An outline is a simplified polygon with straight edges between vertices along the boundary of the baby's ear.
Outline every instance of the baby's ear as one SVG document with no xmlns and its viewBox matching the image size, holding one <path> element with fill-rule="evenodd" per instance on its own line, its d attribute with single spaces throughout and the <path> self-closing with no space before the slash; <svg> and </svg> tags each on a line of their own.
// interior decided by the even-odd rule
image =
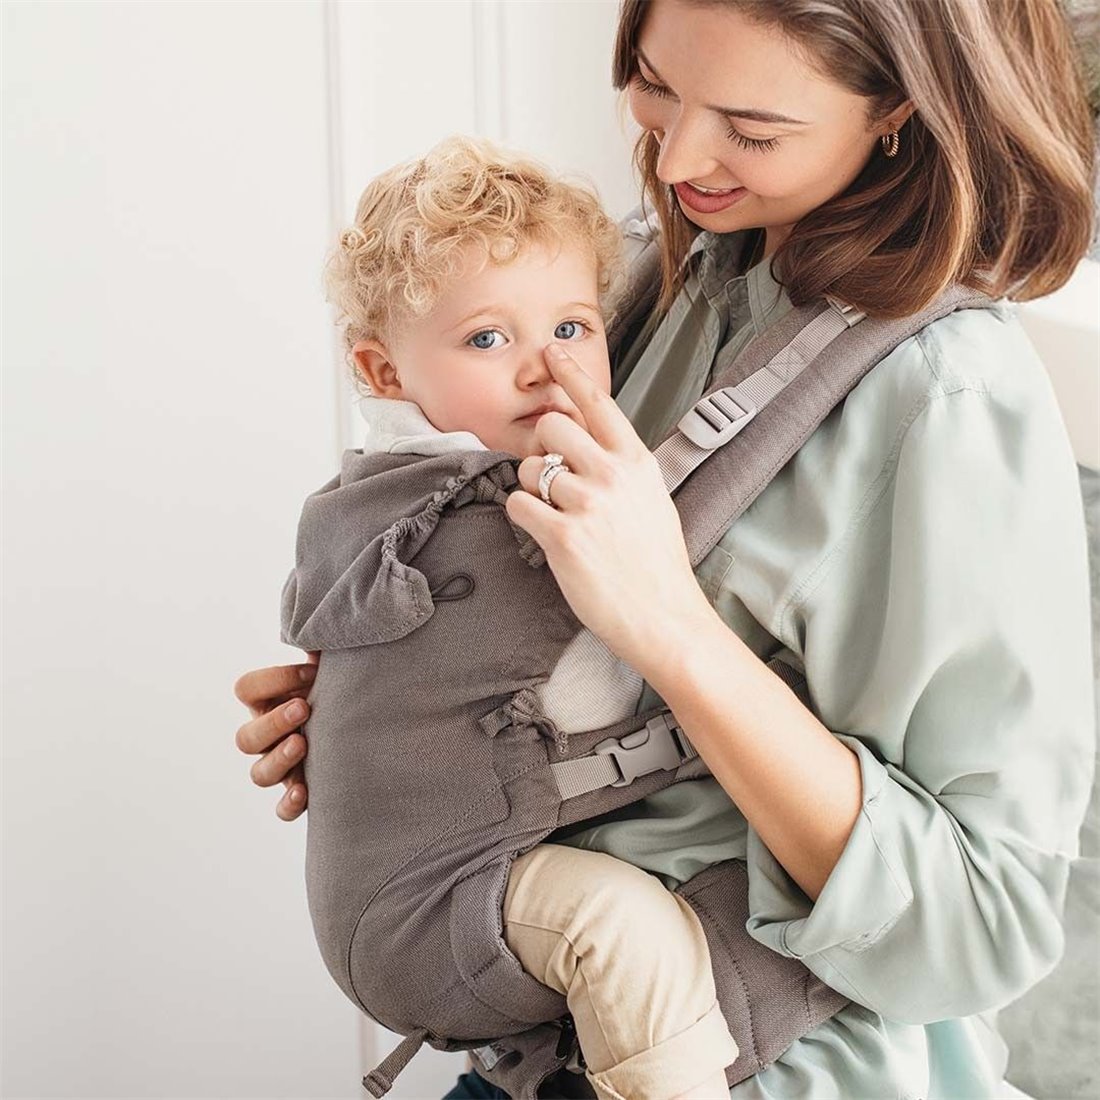
<svg viewBox="0 0 1100 1100">
<path fill-rule="evenodd" d="M 359 374 L 369 387 L 373 395 L 381 397 L 400 398 L 404 397 L 397 371 L 386 348 L 377 340 L 360 340 L 352 347 L 352 354 Z"/>
</svg>

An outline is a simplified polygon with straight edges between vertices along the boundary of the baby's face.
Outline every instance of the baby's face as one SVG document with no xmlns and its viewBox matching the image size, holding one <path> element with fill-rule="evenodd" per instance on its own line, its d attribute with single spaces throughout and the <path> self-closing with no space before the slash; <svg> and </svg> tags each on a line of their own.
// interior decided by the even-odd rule
<svg viewBox="0 0 1100 1100">
<path fill-rule="evenodd" d="M 389 348 L 400 381 L 402 397 L 416 402 L 435 427 L 442 431 L 472 431 L 487 447 L 523 457 L 546 453 L 534 434 L 539 415 L 550 410 L 563 412 L 584 427 L 581 413 L 548 371 L 543 352 L 550 343 L 561 343 L 584 372 L 605 392 L 610 392 L 610 371 L 604 328 L 598 306 L 596 263 L 591 251 L 580 244 L 563 243 L 559 248 L 530 245 L 506 265 L 482 264 L 480 254 L 469 253 L 464 271 L 447 288 L 429 314 L 407 325 Z"/>
</svg>

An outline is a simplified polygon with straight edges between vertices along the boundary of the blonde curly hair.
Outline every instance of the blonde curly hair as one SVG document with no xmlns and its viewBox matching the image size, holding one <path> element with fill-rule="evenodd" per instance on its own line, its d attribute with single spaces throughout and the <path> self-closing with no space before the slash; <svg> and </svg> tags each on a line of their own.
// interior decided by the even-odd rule
<svg viewBox="0 0 1100 1100">
<path fill-rule="evenodd" d="M 350 351 L 360 339 L 389 340 L 401 323 L 430 312 L 449 281 L 458 273 L 468 246 L 477 246 L 491 263 L 507 264 L 531 244 L 550 245 L 579 242 L 592 249 L 596 263 L 600 307 L 606 311 L 609 290 L 622 270 L 620 228 L 603 210 L 592 187 L 559 178 L 538 162 L 504 150 L 483 139 L 455 136 L 442 140 L 424 156 L 396 165 L 373 180 L 360 197 L 353 225 L 342 232 L 325 265 L 326 298 L 337 308 L 349 365 L 360 388 L 366 389 Z"/>
</svg>

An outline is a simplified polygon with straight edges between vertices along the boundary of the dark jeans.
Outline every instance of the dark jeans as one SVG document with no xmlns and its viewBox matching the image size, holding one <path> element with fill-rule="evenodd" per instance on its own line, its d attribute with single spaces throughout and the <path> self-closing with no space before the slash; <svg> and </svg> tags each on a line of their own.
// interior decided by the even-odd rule
<svg viewBox="0 0 1100 1100">
<path fill-rule="evenodd" d="M 487 1081 L 472 1070 L 461 1075 L 456 1084 L 443 1098 L 443 1100 L 510 1100 L 509 1094 Z M 587 1098 L 596 1096 L 592 1087 L 583 1075 L 563 1071 L 544 1081 L 539 1090 L 539 1096 L 563 1100 L 570 1098 Z"/>
<path fill-rule="evenodd" d="M 488 1082 L 474 1071 L 469 1071 L 460 1076 L 455 1086 L 444 1096 L 442 1100 L 510 1100 L 508 1094 Z"/>
</svg>

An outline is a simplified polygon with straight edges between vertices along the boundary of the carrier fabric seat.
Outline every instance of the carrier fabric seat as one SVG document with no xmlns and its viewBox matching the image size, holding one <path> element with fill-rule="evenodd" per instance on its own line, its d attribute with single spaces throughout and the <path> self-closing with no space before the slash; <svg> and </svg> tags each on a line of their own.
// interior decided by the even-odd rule
<svg viewBox="0 0 1100 1100">
<path fill-rule="evenodd" d="M 709 774 L 698 758 L 616 788 L 606 787 L 563 801 L 549 764 L 589 755 L 599 742 L 634 732 L 668 710 L 660 707 L 595 730 L 564 736 L 536 710 L 534 686 L 546 680 L 563 650 L 582 628 L 561 594 L 539 546 L 508 518 L 503 503 L 518 484 L 518 459 L 498 452 L 457 452 L 428 457 L 347 451 L 340 474 L 306 501 L 299 529 L 296 567 L 283 592 L 284 641 L 322 654 L 311 699 L 306 776 L 311 792 L 306 868 L 310 912 L 324 962 L 344 993 L 379 1024 L 444 1049 L 479 1047 L 567 1017 L 565 998 L 524 973 L 501 936 L 501 906 L 510 861 L 559 828 L 631 803 L 669 784 Z M 741 962 L 728 963 L 718 991 L 743 1054 L 733 1069 L 747 1077 L 846 1002 L 801 965 L 755 944 L 744 930 L 746 905 L 726 907 L 743 887 L 744 868 L 721 865 L 685 886 L 714 950 L 754 956 L 764 969 L 746 975 Z M 772 1009 L 757 1006 L 745 983 L 759 984 Z M 548 1059 L 547 1072 L 561 1068 L 569 1051 Z M 390 1079 L 384 1073 L 373 1082 L 383 1092 Z"/>
</svg>

